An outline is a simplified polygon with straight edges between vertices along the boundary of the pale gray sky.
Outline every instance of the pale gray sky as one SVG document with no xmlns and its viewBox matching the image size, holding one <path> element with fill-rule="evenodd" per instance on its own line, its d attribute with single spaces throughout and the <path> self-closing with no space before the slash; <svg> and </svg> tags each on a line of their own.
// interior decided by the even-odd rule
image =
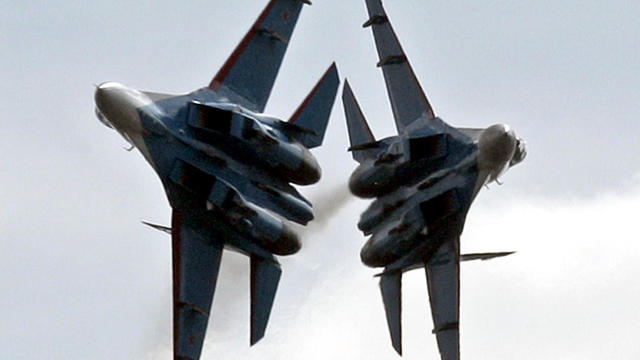
<svg viewBox="0 0 640 360">
<path fill-rule="evenodd" d="M 528 142 L 529 158 L 504 176 L 505 185 L 482 192 L 472 209 L 462 241 L 463 251 L 518 250 L 518 254 L 488 263 L 464 264 L 462 272 L 461 352 L 465 359 L 628 359 L 640 357 L 640 346 L 635 338 L 640 326 L 636 217 L 640 210 L 640 159 L 637 155 L 640 107 L 640 4 L 636 1 L 435 1 L 385 0 L 388 15 L 437 114 L 453 125 L 481 127 L 506 121 Z M 169 238 L 138 223 L 142 219 L 168 224 L 170 213 L 160 182 L 138 152 L 124 152 L 125 141 L 98 122 L 93 113 L 93 84 L 113 80 L 141 89 L 180 93 L 206 85 L 266 4 L 266 0 L 206 1 L 0 1 L 0 183 L 0 285 L 0 359 L 168 359 L 171 350 L 170 247 Z M 396 359 L 390 344 L 374 272 L 361 264 L 357 253 L 365 240 L 355 227 L 365 202 L 349 198 L 343 186 L 355 164 L 346 152 L 347 139 L 341 102 L 336 102 L 324 147 L 314 150 L 325 172 L 320 184 L 300 189 L 318 204 L 318 221 L 304 232 L 304 248 L 299 254 L 282 259 L 284 274 L 265 339 L 252 348 L 248 347 L 248 260 L 226 252 L 203 359 L 327 359 Z M 370 32 L 360 26 L 367 19 L 364 1 L 317 0 L 303 11 L 266 111 L 287 119 L 332 60 L 337 62 L 341 77 L 348 77 L 377 137 L 392 135 L 394 127 Z M 404 276 L 405 359 L 438 359 L 422 271 Z"/>
</svg>

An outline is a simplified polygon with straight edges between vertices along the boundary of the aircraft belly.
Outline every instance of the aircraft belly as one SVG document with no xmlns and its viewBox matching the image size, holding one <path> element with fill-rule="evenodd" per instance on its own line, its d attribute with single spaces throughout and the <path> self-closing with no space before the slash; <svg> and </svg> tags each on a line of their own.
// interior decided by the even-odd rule
<svg viewBox="0 0 640 360">
<path fill-rule="evenodd" d="M 144 136 L 137 136 L 133 135 L 132 139 L 136 145 L 136 146 L 145 159 L 152 167 L 157 173 L 157 167 L 149 149 L 144 139 Z"/>
<path fill-rule="evenodd" d="M 361 260 L 367 265 L 373 267 L 378 267 L 385 266 L 395 261 L 413 248 L 421 239 L 416 236 L 421 229 L 416 223 L 408 224 L 402 221 L 397 221 L 386 228 L 378 232 L 373 234 L 363 247 L 361 251 Z M 400 232 L 394 229 L 402 229 Z"/>
<path fill-rule="evenodd" d="M 262 176 L 255 178 L 252 173 L 241 175 L 231 168 L 232 160 L 219 153 L 210 154 L 201 149 L 195 149 L 183 142 L 173 137 L 171 131 L 164 135 L 149 132 L 144 137 L 145 151 L 151 160 L 157 172 L 165 185 L 167 195 L 172 206 L 181 208 L 194 206 L 193 201 L 186 199 L 178 192 L 172 190 L 169 178 L 173 169 L 176 165 L 176 161 L 183 161 L 196 167 L 211 175 L 221 179 L 230 184 L 240 192 L 250 202 L 254 202 L 257 206 L 264 207 L 288 219 L 305 224 L 313 218 L 311 208 L 308 204 L 285 192 L 281 192 L 280 185 L 274 181 L 263 183 L 266 178 Z M 296 189 L 290 188 L 294 193 Z M 254 182 L 260 186 L 253 185 Z M 223 157 L 214 156 L 219 155 Z"/>
</svg>

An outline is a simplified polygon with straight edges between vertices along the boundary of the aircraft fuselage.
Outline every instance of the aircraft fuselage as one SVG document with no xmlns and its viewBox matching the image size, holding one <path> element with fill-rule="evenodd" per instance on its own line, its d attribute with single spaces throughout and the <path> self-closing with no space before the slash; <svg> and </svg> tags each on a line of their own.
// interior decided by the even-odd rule
<svg viewBox="0 0 640 360">
<path fill-rule="evenodd" d="M 214 92 L 204 89 L 188 95 L 169 98 L 155 102 L 143 92 L 115 83 L 104 83 L 95 90 L 96 114 L 104 124 L 114 129 L 141 152 L 161 178 L 172 207 L 188 212 L 202 214 L 220 229 L 216 235 L 241 252 L 263 252 L 246 244 L 237 244 L 239 238 L 248 239 L 263 249 L 278 255 L 288 255 L 299 251 L 300 243 L 294 231 L 281 219 L 264 210 L 263 206 L 294 221 L 305 224 L 313 218 L 311 206 L 285 182 L 312 183 L 319 179 L 320 171 L 316 160 L 305 147 L 289 140 L 274 127 L 278 124 L 276 119 L 268 119 L 266 125 L 255 118 L 259 116 L 236 105 L 211 102 L 215 99 Z M 262 174 L 264 169 L 284 175 L 284 181 Z M 255 175 L 247 179 L 245 173 Z"/>
<path fill-rule="evenodd" d="M 433 131 L 426 134 L 402 135 L 386 139 L 388 145 L 373 159 L 361 163 L 351 176 L 349 185 L 352 192 L 361 197 L 377 197 L 361 216 L 358 227 L 366 235 L 372 235 L 361 250 L 361 259 L 367 265 L 373 267 L 386 267 L 414 252 L 422 255 L 414 261 L 428 262 L 421 244 L 427 242 L 437 242 L 443 238 L 441 232 L 446 231 L 449 236 L 460 236 L 468 209 L 483 184 L 496 180 L 510 165 L 519 148 L 520 141 L 507 125 L 497 124 L 480 131 L 475 139 L 452 139 L 450 133 Z M 455 145 L 461 140 L 465 142 L 465 147 Z"/>
</svg>

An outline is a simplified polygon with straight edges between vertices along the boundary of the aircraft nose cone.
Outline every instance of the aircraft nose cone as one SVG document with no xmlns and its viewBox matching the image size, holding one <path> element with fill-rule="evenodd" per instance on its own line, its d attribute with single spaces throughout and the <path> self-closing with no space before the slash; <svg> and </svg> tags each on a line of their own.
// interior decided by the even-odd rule
<svg viewBox="0 0 640 360">
<path fill-rule="evenodd" d="M 508 166 L 515 153 L 517 144 L 517 138 L 514 132 L 509 126 L 502 124 L 498 124 L 490 127 L 484 130 L 480 138 L 478 145 L 479 150 L 478 163 L 479 167 L 489 173 L 489 181 L 495 180 Z"/>
<path fill-rule="evenodd" d="M 109 118 L 112 112 L 113 108 L 118 106 L 118 99 L 117 92 L 122 89 L 122 85 L 112 82 L 107 82 L 99 85 L 96 89 L 94 95 L 94 99 L 97 109 L 102 116 Z"/>
<path fill-rule="evenodd" d="M 128 88 L 118 83 L 112 82 L 105 82 L 96 87 L 94 98 L 96 106 L 96 114 L 100 120 L 108 126 L 113 128 L 122 134 L 130 136 L 133 134 L 138 133 L 142 130 L 137 109 L 145 104 L 144 99 L 139 92 Z"/>
<path fill-rule="evenodd" d="M 517 145 L 516 150 L 510 164 L 512 166 L 517 164 L 523 161 L 526 157 L 527 153 L 526 146 L 526 142 L 525 140 L 520 138 L 516 138 L 517 140 Z"/>
<path fill-rule="evenodd" d="M 117 89 L 122 87 L 120 84 L 112 82 L 106 82 L 97 86 L 94 96 L 95 102 L 99 107 L 100 103 L 104 104 L 105 99 L 109 97 L 109 94 L 113 92 L 114 89 Z"/>
<path fill-rule="evenodd" d="M 493 162 L 501 162 L 508 158 L 510 159 L 515 149 L 517 139 L 512 129 L 511 129 L 506 125 L 501 124 L 497 125 L 494 125 L 484 130 L 479 142 L 480 151 L 485 158 Z"/>
</svg>

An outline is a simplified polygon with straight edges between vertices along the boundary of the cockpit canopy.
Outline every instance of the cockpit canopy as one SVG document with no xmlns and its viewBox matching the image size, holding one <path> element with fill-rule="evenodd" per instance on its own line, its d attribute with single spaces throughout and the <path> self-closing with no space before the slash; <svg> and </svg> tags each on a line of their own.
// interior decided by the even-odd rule
<svg viewBox="0 0 640 360">
<path fill-rule="evenodd" d="M 523 139 L 519 138 L 515 139 L 517 140 L 515 151 L 509 165 L 510 167 L 516 165 L 525 159 L 525 158 L 527 154 L 526 147 L 526 143 Z"/>
</svg>

